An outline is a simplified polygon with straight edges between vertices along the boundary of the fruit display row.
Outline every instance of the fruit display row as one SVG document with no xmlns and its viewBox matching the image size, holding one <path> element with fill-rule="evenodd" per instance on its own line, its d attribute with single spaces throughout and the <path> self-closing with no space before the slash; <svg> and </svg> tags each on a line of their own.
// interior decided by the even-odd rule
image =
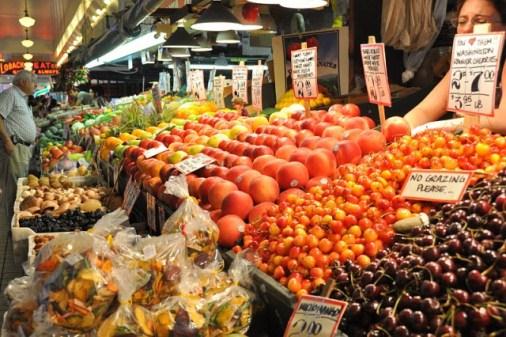
<svg viewBox="0 0 506 337">
<path fill-rule="evenodd" d="M 275 106 L 276 109 L 280 110 L 288 107 L 296 103 L 300 104 L 304 104 L 304 99 L 299 99 L 295 97 L 294 90 L 290 89 L 279 99 Z M 319 92 L 317 98 L 309 100 L 309 104 L 311 109 L 313 109 L 324 106 L 329 106 L 331 102 L 330 98 Z"/>
<path fill-rule="evenodd" d="M 247 277 L 248 263 L 243 260 L 236 260 L 228 273 L 222 272 L 223 264 L 216 251 L 213 259 L 198 265 L 186 257 L 189 243 L 181 233 L 166 234 L 156 237 L 139 237 L 132 228 L 117 225 L 118 220 L 126 216 L 115 211 L 105 216 L 88 232 L 63 233 L 45 242 L 30 266 L 28 276 L 11 281 L 6 291 L 9 301 L 9 309 L 4 319 L 3 336 L 35 335 L 116 337 L 125 336 L 240 336 L 249 329 L 252 311 L 250 294 L 237 283 Z M 205 246 L 209 243 L 206 238 L 199 246 Z"/>
<path fill-rule="evenodd" d="M 394 235 L 392 247 L 378 253 L 376 260 L 364 268 L 347 260 L 333 269 L 332 276 L 337 282 L 332 297 L 347 301 L 349 306 L 340 329 L 350 336 L 486 336 L 494 337 L 504 336 L 506 329 L 506 309 L 504 305 L 506 298 L 506 226 L 503 215 L 506 205 L 506 171 L 502 171 L 496 178 L 479 181 L 467 191 L 462 201 L 453 205 L 443 205 L 431 214 L 430 224 L 412 229 L 410 233 Z"/>
<path fill-rule="evenodd" d="M 92 154 L 91 151 L 84 151 L 83 147 L 75 144 L 71 140 L 67 140 L 61 144 L 48 143 L 45 147 L 41 147 L 41 163 L 42 173 L 47 174 L 53 172 L 64 172 L 69 176 L 85 176 L 90 174 L 89 166 L 91 165 L 91 158 Z"/>
</svg>

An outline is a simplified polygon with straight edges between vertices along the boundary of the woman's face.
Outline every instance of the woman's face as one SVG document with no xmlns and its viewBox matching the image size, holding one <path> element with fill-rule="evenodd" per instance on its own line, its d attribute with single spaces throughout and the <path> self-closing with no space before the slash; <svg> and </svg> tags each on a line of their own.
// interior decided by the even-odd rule
<svg viewBox="0 0 506 337">
<path fill-rule="evenodd" d="M 461 34 L 464 33 L 472 33 L 474 24 L 491 23 L 491 31 L 504 31 L 506 28 L 501 21 L 501 17 L 499 13 L 491 2 L 487 0 L 466 0 L 461 9 L 457 21 L 457 33 Z"/>
</svg>

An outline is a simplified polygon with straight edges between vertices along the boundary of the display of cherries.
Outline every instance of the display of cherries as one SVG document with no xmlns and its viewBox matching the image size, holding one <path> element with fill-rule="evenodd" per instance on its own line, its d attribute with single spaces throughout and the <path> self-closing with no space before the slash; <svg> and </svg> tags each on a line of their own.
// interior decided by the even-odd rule
<svg viewBox="0 0 506 337">
<path fill-rule="evenodd" d="M 336 286 L 331 297 L 349 302 L 349 306 L 340 328 L 343 332 L 353 337 L 366 336 L 404 337 L 427 336 L 459 336 L 468 337 L 488 336 L 493 337 L 506 336 L 506 224 L 504 211 L 506 203 L 506 170 L 492 180 L 481 180 L 467 190 L 464 200 L 454 205 L 444 205 L 431 215 L 431 225 L 414 228 L 409 235 L 396 234 L 392 247 L 378 254 L 377 259 L 363 269 L 349 261 L 335 267 L 333 271 Z"/>
</svg>

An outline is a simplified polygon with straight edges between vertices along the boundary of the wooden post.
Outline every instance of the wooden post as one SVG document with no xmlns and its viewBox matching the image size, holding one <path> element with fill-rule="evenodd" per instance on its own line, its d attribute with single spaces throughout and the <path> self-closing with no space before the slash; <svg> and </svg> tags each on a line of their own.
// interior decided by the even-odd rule
<svg viewBox="0 0 506 337">
<path fill-rule="evenodd" d="M 310 99 L 308 98 L 304 98 L 304 102 L 305 114 L 306 117 L 310 117 L 310 113 L 311 109 L 310 104 Z M 302 42 L 301 45 L 301 49 L 307 49 L 307 44 L 306 42 Z"/>
<path fill-rule="evenodd" d="M 385 110 L 383 105 L 382 104 L 378 104 L 378 108 L 380 121 L 381 130 L 383 131 L 384 126 L 386 118 L 385 115 Z M 368 36 L 368 44 L 375 44 L 376 42 L 375 36 Z"/>
<path fill-rule="evenodd" d="M 475 115 L 464 114 L 464 130 L 467 131 L 474 125 L 480 125 L 480 117 L 479 115 L 475 116 Z M 491 25 L 490 23 L 487 23 L 483 24 L 475 24 L 473 27 L 473 32 L 474 34 L 485 33 L 489 33 L 491 30 Z"/>
</svg>

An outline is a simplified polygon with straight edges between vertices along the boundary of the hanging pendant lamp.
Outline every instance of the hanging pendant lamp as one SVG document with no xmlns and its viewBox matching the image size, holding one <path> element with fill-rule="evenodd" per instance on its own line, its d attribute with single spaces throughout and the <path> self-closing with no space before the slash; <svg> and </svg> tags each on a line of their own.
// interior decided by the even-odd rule
<svg viewBox="0 0 506 337">
<path fill-rule="evenodd" d="M 28 61 L 32 59 L 33 57 L 33 56 L 27 49 L 26 53 L 23 54 L 23 58 Z"/>
<path fill-rule="evenodd" d="M 33 46 L 34 45 L 34 41 L 30 39 L 29 40 L 28 33 L 28 29 L 25 29 L 25 39 L 21 41 L 21 45 L 26 48 L 29 48 Z"/>
<path fill-rule="evenodd" d="M 212 45 L 212 44 L 207 37 L 203 35 L 203 36 L 198 39 L 197 41 L 199 45 L 199 47 L 195 48 L 191 48 L 191 51 L 196 52 L 208 52 L 213 50 Z"/>
<path fill-rule="evenodd" d="M 169 48 L 164 46 L 158 47 L 157 60 L 161 62 L 171 61 L 172 59 Z"/>
<path fill-rule="evenodd" d="M 191 27 L 191 28 L 195 30 L 206 31 L 216 31 L 239 30 L 244 30 L 244 27 L 240 23 L 238 19 L 230 12 L 230 10 L 221 4 L 221 0 L 214 0 L 205 12 L 201 16 Z"/>
<path fill-rule="evenodd" d="M 27 6 L 27 0 L 25 0 L 25 12 L 24 10 L 25 15 L 19 19 L 19 23 L 24 27 L 28 28 L 33 26 L 35 24 L 36 20 L 33 18 L 29 16 Z"/>
<path fill-rule="evenodd" d="M 247 0 L 247 2 L 260 4 L 275 5 L 279 5 L 281 0 Z"/>
<path fill-rule="evenodd" d="M 177 58 L 187 58 L 191 56 L 191 55 L 188 48 L 171 48 L 173 49 L 169 49 L 169 52 L 172 57 Z"/>
<path fill-rule="evenodd" d="M 199 45 L 184 28 L 184 22 L 179 20 L 176 31 L 168 38 L 164 46 L 170 48 L 195 48 L 199 47 Z"/>
<path fill-rule="evenodd" d="M 279 3 L 282 7 L 294 9 L 307 9 L 318 8 L 323 7 L 328 5 L 328 1 L 324 0 L 280 0 Z"/>
<path fill-rule="evenodd" d="M 225 32 L 221 32 L 217 34 L 216 42 L 222 44 L 239 44 L 241 41 L 236 31 L 226 31 Z"/>
</svg>

